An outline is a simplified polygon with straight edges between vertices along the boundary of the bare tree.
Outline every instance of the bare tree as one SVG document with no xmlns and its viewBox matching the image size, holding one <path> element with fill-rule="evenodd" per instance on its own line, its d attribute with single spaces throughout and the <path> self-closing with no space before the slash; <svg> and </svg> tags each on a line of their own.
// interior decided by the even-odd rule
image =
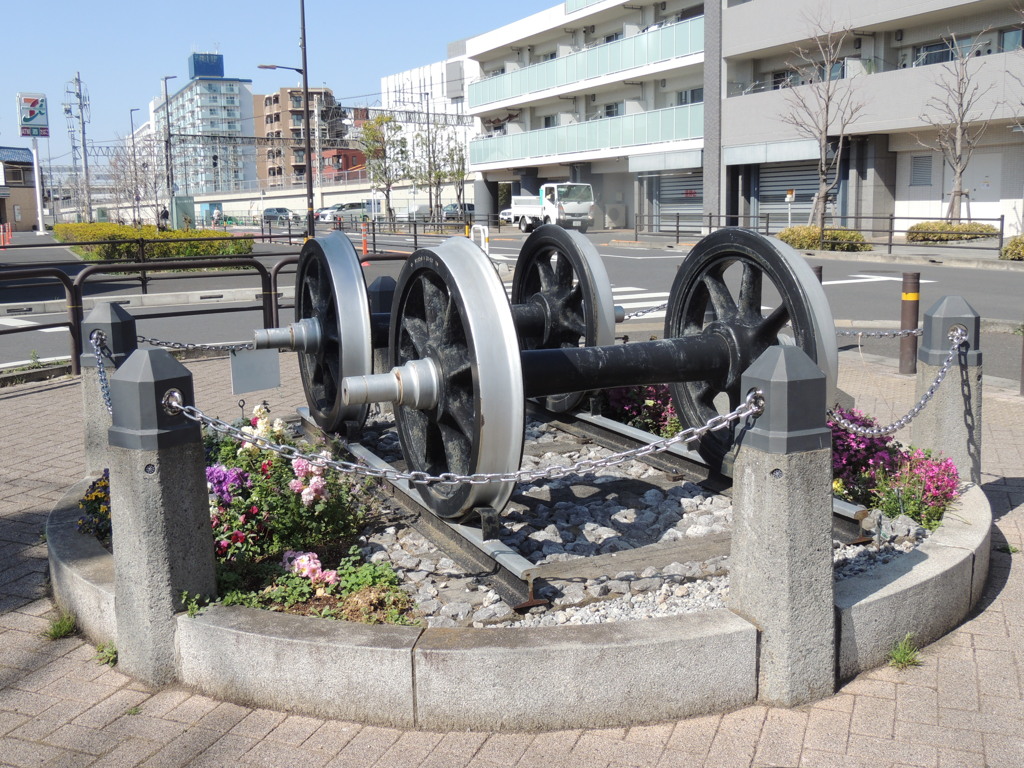
<svg viewBox="0 0 1024 768">
<path fill-rule="evenodd" d="M 782 121 L 792 126 L 798 134 L 816 142 L 818 151 L 817 166 L 818 186 L 808 223 L 824 230 L 827 199 L 839 182 L 840 161 L 850 125 L 866 105 L 846 76 L 844 46 L 851 33 L 819 20 L 809 20 L 813 29 L 810 45 L 794 48 L 793 58 L 787 66 L 790 72 L 787 94 L 788 109 L 781 117 Z"/>
<path fill-rule="evenodd" d="M 949 201 L 945 216 L 949 222 L 961 219 L 961 205 L 964 197 L 963 178 L 977 145 L 987 129 L 991 115 L 982 118 L 980 103 L 993 86 L 982 87 L 976 80 L 977 68 L 980 64 L 973 59 L 989 30 L 985 29 L 975 38 L 973 44 L 958 41 L 956 35 L 951 33 L 944 41 L 946 49 L 928 55 L 938 54 L 949 58 L 942 66 L 936 81 L 939 92 L 926 102 L 926 109 L 919 119 L 936 130 L 934 139 L 927 141 L 915 136 L 921 146 L 941 153 L 952 172 Z"/>
<path fill-rule="evenodd" d="M 447 144 L 450 138 L 447 131 L 441 127 L 431 124 L 429 119 L 425 130 L 414 135 L 414 155 L 410 163 L 409 174 L 417 186 L 427 189 L 430 215 L 439 217 L 440 209 L 441 191 L 448 175 L 444 163 Z"/>
<path fill-rule="evenodd" d="M 388 220 L 393 222 L 395 217 L 391 202 L 391 192 L 395 184 L 408 177 L 408 156 L 407 139 L 402 135 L 402 127 L 392 115 L 381 114 L 363 123 L 358 141 L 366 157 L 366 166 L 374 188 L 379 189 L 383 192 L 385 200 L 385 213 Z"/>
<path fill-rule="evenodd" d="M 464 199 L 466 182 L 468 174 L 466 150 L 464 142 L 452 136 L 447 145 L 444 160 L 444 166 L 446 173 L 446 181 L 452 185 L 460 211 Z"/>
</svg>

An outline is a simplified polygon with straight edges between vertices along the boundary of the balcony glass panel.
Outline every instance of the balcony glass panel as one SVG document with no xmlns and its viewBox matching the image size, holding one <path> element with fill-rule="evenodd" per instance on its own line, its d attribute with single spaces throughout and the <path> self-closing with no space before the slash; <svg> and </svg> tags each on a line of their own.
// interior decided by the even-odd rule
<svg viewBox="0 0 1024 768">
<path fill-rule="evenodd" d="M 473 108 L 500 101 L 576 83 L 583 80 L 614 74 L 703 51 L 704 31 L 704 17 L 698 17 L 583 50 L 500 75 L 479 80 L 469 85 L 469 107 Z"/>
<path fill-rule="evenodd" d="M 577 11 L 595 4 L 602 0 L 565 0 L 565 13 L 571 13 Z"/>
<path fill-rule="evenodd" d="M 476 139 L 470 143 L 470 160 L 473 165 L 510 162 L 582 152 L 594 151 L 700 138 L 703 133 L 703 104 L 698 103 L 647 112 L 602 119 L 515 134 Z"/>
</svg>

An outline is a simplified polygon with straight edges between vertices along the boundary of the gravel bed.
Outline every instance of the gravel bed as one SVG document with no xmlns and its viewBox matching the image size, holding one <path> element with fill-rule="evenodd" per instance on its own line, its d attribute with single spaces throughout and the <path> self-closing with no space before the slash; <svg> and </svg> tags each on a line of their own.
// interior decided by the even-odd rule
<svg viewBox="0 0 1024 768">
<path fill-rule="evenodd" d="M 594 578 L 548 582 L 536 591 L 551 604 L 520 615 L 484 584 L 481 575 L 466 572 L 417 532 L 398 523 L 368 532 L 363 552 L 372 561 L 389 561 L 403 579 L 427 626 L 522 627 L 569 625 L 639 620 L 724 607 L 729 587 L 727 556 L 611 574 Z M 636 461 L 581 476 L 518 485 L 512 502 L 502 515 L 503 542 L 537 565 L 622 552 L 653 544 L 730 532 L 733 506 L 726 496 L 710 493 L 692 483 L 672 483 L 662 472 Z M 882 523 L 871 544 L 846 546 L 834 541 L 835 580 L 851 578 L 913 550 L 927 534 L 907 517 Z M 604 458 L 612 452 L 592 444 L 580 445 L 578 440 L 541 423 L 527 424 L 527 450 L 522 467 L 569 466 L 582 459 Z M 365 438 L 383 458 L 393 462 L 402 456 L 394 431 L 369 429 Z M 614 490 L 624 482 L 630 490 Z"/>
</svg>

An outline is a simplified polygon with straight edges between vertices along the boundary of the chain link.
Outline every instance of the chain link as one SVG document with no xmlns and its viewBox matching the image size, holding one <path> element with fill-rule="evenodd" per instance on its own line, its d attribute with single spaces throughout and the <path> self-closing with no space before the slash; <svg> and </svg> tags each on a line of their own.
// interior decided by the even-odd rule
<svg viewBox="0 0 1024 768">
<path fill-rule="evenodd" d="M 870 331 L 848 330 L 837 330 L 836 335 L 840 337 L 856 337 L 879 338 L 902 338 L 923 335 L 923 329 L 900 330 Z"/>
<path fill-rule="evenodd" d="M 661 305 L 647 308 L 636 312 L 625 315 L 623 322 L 640 317 L 659 311 L 667 309 L 669 303 L 666 303 Z"/>
<path fill-rule="evenodd" d="M 110 396 L 109 384 L 103 356 L 111 357 L 112 353 L 106 346 L 106 337 L 103 331 L 95 328 L 89 336 L 89 340 L 92 346 L 96 361 L 99 382 L 101 394 L 106 409 L 108 414 L 112 414 L 112 406 Z"/>
<path fill-rule="evenodd" d="M 252 350 L 256 348 L 253 342 L 241 344 L 212 344 L 194 343 L 174 342 L 164 341 L 154 338 L 149 338 L 139 335 L 136 340 L 140 343 L 145 343 L 156 346 L 179 350 L 196 350 L 227 351 Z"/>
<path fill-rule="evenodd" d="M 894 422 L 884 427 L 877 427 L 871 428 L 859 426 L 839 416 L 833 411 L 828 412 L 829 418 L 848 431 L 854 434 L 865 437 L 875 437 L 892 434 L 908 426 L 930 401 L 945 378 L 959 352 L 961 346 L 967 339 L 967 331 L 959 326 L 954 328 L 947 334 L 951 342 L 951 347 L 947 357 L 931 385 L 913 408 L 906 414 Z"/>
<path fill-rule="evenodd" d="M 442 484 L 446 485 L 463 484 L 475 485 L 496 482 L 530 483 L 545 479 L 556 479 L 619 465 L 628 461 L 657 452 L 663 452 L 673 445 L 683 442 L 693 442 L 708 433 L 726 428 L 733 423 L 764 411 L 764 398 L 761 390 L 753 390 L 739 407 L 726 414 L 719 414 L 708 420 L 704 426 L 688 428 L 671 437 L 600 459 L 581 460 L 572 465 L 520 470 L 514 472 L 461 475 L 449 472 L 434 476 L 422 471 L 402 472 L 392 468 L 382 469 L 349 462 L 328 459 L 321 455 L 305 453 L 293 446 L 278 444 L 264 437 L 248 433 L 223 421 L 206 415 L 198 409 L 184 404 L 180 392 L 170 392 L 163 403 L 168 410 L 181 412 L 185 417 L 233 439 L 275 452 L 286 458 L 301 458 L 315 465 L 362 477 L 392 480 L 403 480 L 415 485 Z"/>
</svg>

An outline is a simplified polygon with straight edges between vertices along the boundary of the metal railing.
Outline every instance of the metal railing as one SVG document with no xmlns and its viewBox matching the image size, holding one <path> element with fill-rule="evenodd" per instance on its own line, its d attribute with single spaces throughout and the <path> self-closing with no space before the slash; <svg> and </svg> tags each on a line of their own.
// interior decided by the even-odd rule
<svg viewBox="0 0 1024 768">
<path fill-rule="evenodd" d="M 693 236 L 702 236 L 719 229 L 730 227 L 743 227 L 767 234 L 771 225 L 770 216 L 766 214 L 755 216 L 746 215 L 698 214 L 676 214 L 655 214 L 639 215 L 634 218 L 634 237 L 638 238 L 641 233 L 648 235 L 674 237 L 676 244 L 680 243 L 682 235 Z"/>
<path fill-rule="evenodd" d="M 899 216 L 853 216 L 831 215 L 826 218 L 827 223 L 820 236 L 820 250 L 826 250 L 826 245 L 839 245 L 849 241 L 836 237 L 828 237 L 830 231 L 850 230 L 859 231 L 870 244 L 880 245 L 884 243 L 887 254 L 892 254 L 894 248 L 904 247 L 951 248 L 971 248 L 1001 252 L 1005 241 L 1005 215 L 994 218 L 960 218 L 950 223 L 994 226 L 998 232 L 987 231 L 979 227 L 953 233 L 921 233 L 937 239 L 907 240 L 910 226 L 925 221 L 921 217 Z M 900 225 L 900 222 L 911 222 L 911 224 Z"/>
</svg>

